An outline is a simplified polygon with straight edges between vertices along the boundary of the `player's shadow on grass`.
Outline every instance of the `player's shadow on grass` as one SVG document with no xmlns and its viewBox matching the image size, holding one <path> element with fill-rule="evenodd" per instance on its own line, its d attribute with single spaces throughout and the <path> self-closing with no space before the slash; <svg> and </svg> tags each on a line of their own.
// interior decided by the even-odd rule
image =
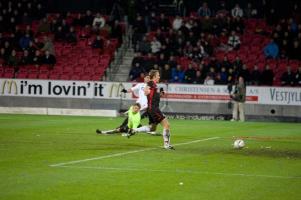
<svg viewBox="0 0 301 200">
<path fill-rule="evenodd" d="M 301 159 L 301 151 L 293 150 L 282 150 L 276 149 L 278 150 L 272 149 L 243 149 L 238 151 L 234 150 L 228 152 L 234 154 L 239 154 L 249 156 L 258 156 L 262 157 L 279 158 L 284 158 L 297 159 Z"/>
<path fill-rule="evenodd" d="M 177 150 L 180 151 L 186 152 L 192 154 L 202 155 L 219 154 L 239 155 L 260 157 L 279 158 L 300 159 L 301 159 L 301 150 L 282 150 L 270 148 L 270 149 L 263 148 L 257 149 L 251 149 L 247 148 L 239 149 L 234 149 L 230 147 L 228 148 L 215 146 L 213 147 L 204 146 L 206 147 L 193 147 L 182 149 L 183 150 L 179 149 Z"/>
</svg>

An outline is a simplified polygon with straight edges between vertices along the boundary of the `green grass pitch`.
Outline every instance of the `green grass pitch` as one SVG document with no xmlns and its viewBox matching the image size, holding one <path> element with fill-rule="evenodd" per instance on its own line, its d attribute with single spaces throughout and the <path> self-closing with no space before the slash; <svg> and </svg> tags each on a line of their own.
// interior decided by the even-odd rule
<svg viewBox="0 0 301 200">
<path fill-rule="evenodd" d="M 182 200 L 186 199 L 223 200 L 301 200 L 301 124 L 293 123 L 234 122 L 214 121 L 204 121 L 170 120 L 172 140 L 176 150 L 165 150 L 161 148 L 162 144 L 162 136 L 153 136 L 142 134 L 136 135 L 128 139 L 119 135 L 95 135 L 95 128 L 110 129 L 115 127 L 122 122 L 122 118 L 20 115 L 0 115 L 0 199 L 7 200 L 98 200 L 118 199 L 141 200 Z M 240 150 L 233 149 L 232 144 L 236 137 L 243 137 L 246 143 L 246 147 Z"/>
</svg>

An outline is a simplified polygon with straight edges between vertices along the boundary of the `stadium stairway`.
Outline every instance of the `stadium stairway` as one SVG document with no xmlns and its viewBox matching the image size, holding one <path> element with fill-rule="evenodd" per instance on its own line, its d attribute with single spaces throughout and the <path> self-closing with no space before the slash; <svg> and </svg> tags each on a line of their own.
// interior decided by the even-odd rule
<svg viewBox="0 0 301 200">
<path fill-rule="evenodd" d="M 129 73 L 131 69 L 132 61 L 134 57 L 134 51 L 132 48 L 129 48 L 125 49 L 125 52 L 119 65 L 118 63 L 117 66 L 115 68 L 115 72 L 113 76 L 112 77 L 112 81 L 120 82 L 124 82 L 128 81 Z"/>
</svg>

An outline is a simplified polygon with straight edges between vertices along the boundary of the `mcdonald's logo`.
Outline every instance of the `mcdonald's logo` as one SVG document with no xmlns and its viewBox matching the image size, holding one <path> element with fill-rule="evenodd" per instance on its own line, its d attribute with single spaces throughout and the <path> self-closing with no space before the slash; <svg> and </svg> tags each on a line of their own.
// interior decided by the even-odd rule
<svg viewBox="0 0 301 200">
<path fill-rule="evenodd" d="M 110 90 L 109 96 L 110 98 L 113 97 L 121 97 L 122 94 L 121 93 L 122 89 L 125 89 L 124 85 L 121 83 L 112 83 Z M 124 96 L 125 98 L 125 93 Z"/>
<path fill-rule="evenodd" d="M 13 94 L 12 92 L 14 91 L 15 96 L 16 95 L 18 94 L 18 90 L 16 81 L 12 80 L 4 80 L 2 83 L 2 88 L 1 86 L 2 91 L 1 94 Z"/>
</svg>

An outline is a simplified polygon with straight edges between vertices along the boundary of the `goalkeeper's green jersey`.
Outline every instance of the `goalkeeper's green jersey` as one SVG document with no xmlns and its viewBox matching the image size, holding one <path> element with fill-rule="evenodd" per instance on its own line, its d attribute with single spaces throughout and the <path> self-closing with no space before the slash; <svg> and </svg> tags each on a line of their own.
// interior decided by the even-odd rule
<svg viewBox="0 0 301 200">
<path fill-rule="evenodd" d="M 132 105 L 128 111 L 128 128 L 137 128 L 139 126 L 141 119 L 141 117 L 140 112 L 134 113 L 133 113 L 132 109 Z"/>
</svg>

